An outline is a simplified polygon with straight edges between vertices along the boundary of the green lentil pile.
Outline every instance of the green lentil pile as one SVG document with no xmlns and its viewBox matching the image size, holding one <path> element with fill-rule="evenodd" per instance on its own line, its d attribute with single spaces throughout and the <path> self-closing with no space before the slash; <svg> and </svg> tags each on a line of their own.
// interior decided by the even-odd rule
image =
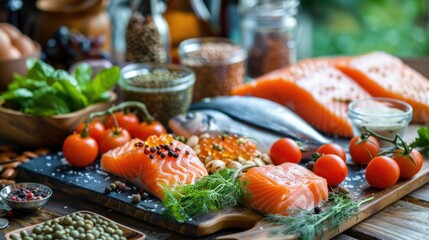
<svg viewBox="0 0 429 240">
<path fill-rule="evenodd" d="M 111 221 L 105 220 L 96 215 L 89 214 L 73 213 L 62 218 L 49 221 L 40 226 L 35 227 L 31 233 L 24 230 L 17 234 L 11 235 L 11 240 L 17 240 L 60 239 L 72 240 L 73 239 L 92 240 L 96 239 L 113 240 L 127 240 L 123 232 L 118 225 Z"/>
<path fill-rule="evenodd" d="M 155 119 L 159 120 L 162 124 L 166 125 L 169 119 L 173 116 L 187 112 L 190 106 L 192 99 L 194 78 L 190 80 L 183 79 L 191 74 L 184 71 L 171 70 L 164 68 L 158 68 L 150 71 L 146 74 L 142 74 L 125 80 L 125 84 L 120 84 L 122 93 L 126 101 L 139 101 L 144 103 L 147 107 L 149 112 L 153 115 Z"/>
<path fill-rule="evenodd" d="M 183 72 L 178 72 L 170 71 L 166 69 L 154 69 L 154 70 L 147 74 L 140 75 L 129 79 L 129 84 L 136 87 L 142 87 L 157 88 L 168 87 L 172 85 L 169 82 L 186 76 L 187 74 Z"/>
</svg>

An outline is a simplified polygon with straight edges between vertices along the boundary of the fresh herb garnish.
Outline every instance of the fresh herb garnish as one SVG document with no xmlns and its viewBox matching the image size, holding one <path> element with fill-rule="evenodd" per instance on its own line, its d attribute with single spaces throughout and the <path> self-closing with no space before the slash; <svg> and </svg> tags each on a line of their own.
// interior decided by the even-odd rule
<svg viewBox="0 0 429 240">
<path fill-rule="evenodd" d="M 112 67 L 101 71 L 92 79 L 92 68 L 87 64 L 80 64 L 72 74 L 60 69 L 56 70 L 51 66 L 40 60 L 31 59 L 27 62 L 28 72 L 23 76 L 15 73 L 14 79 L 8 86 L 8 91 L 4 92 L 0 95 L 0 103 L 5 107 L 21 111 L 30 114 L 41 116 L 48 116 L 69 113 L 86 107 L 94 103 L 107 101 L 110 97 L 108 93 L 116 84 L 120 75 L 120 69 L 117 67 Z"/>
<path fill-rule="evenodd" d="M 429 126 L 425 127 L 420 127 L 417 132 L 418 133 L 418 137 L 410 144 L 410 147 L 415 148 L 421 148 L 422 152 L 427 152 L 425 153 L 429 154 Z"/>
<path fill-rule="evenodd" d="M 315 239 L 315 238 L 323 235 L 326 229 L 333 229 L 337 230 L 341 223 L 351 217 L 358 213 L 359 207 L 363 204 L 373 199 L 373 197 L 357 202 L 353 200 L 347 195 L 340 192 L 331 195 L 322 205 L 318 211 L 310 211 L 301 209 L 297 210 L 292 210 L 288 216 L 277 214 L 267 215 L 266 220 L 273 223 L 277 226 L 272 229 L 271 234 L 275 235 L 280 234 L 284 235 L 287 234 L 297 235 L 302 239 Z"/>
<path fill-rule="evenodd" d="M 166 187 L 164 193 L 164 197 L 162 201 L 163 205 L 166 209 L 163 214 L 170 219 L 179 222 L 183 222 L 204 214 L 218 211 L 218 210 L 239 205 L 246 195 L 249 194 L 243 183 L 234 176 L 235 171 L 225 169 L 220 172 L 216 172 L 192 184 L 183 185 L 175 187 Z"/>
</svg>

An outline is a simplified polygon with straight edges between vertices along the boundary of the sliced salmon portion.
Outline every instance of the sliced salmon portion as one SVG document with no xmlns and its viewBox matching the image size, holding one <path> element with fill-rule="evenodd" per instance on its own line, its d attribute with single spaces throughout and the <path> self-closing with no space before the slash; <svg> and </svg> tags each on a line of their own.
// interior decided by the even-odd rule
<svg viewBox="0 0 429 240">
<path fill-rule="evenodd" d="M 277 166 L 269 165 L 261 167 L 254 167 L 244 174 L 241 180 L 246 183 L 246 187 L 250 193 L 249 197 L 246 201 L 246 205 L 250 208 L 266 214 L 288 214 L 288 210 L 300 208 L 310 210 L 319 205 L 324 200 L 328 198 L 328 190 L 327 181 L 323 178 L 318 176 L 309 170 L 295 163 L 285 163 Z"/>
<path fill-rule="evenodd" d="M 398 58 L 383 52 L 375 52 L 349 59 L 348 61 L 337 62 L 333 64 L 343 72 L 352 78 L 374 97 L 385 97 L 398 99 L 409 103 L 413 108 L 413 121 L 420 123 L 429 123 L 429 80 L 419 73 L 405 64 Z"/>
<path fill-rule="evenodd" d="M 343 62 L 349 58 L 334 58 L 332 59 L 314 59 L 304 60 L 295 65 L 279 69 L 258 78 L 253 81 L 240 86 L 231 91 L 233 95 L 250 95 L 268 99 L 288 107 L 315 128 L 323 132 L 344 137 L 349 137 L 353 136 L 352 126 L 347 113 L 348 103 L 353 100 L 369 97 L 368 93 L 350 78 L 331 65 L 336 62 Z"/>
<path fill-rule="evenodd" d="M 148 191 L 157 197 L 162 199 L 165 186 L 173 187 L 176 185 L 190 184 L 203 177 L 208 175 L 208 172 L 191 147 L 188 146 L 179 141 L 174 140 L 170 135 L 165 134 L 158 137 L 154 136 L 149 137 L 145 143 L 139 139 L 134 139 L 122 146 L 114 149 L 102 155 L 101 162 L 101 168 L 106 171 L 121 177 L 123 177 Z"/>
</svg>

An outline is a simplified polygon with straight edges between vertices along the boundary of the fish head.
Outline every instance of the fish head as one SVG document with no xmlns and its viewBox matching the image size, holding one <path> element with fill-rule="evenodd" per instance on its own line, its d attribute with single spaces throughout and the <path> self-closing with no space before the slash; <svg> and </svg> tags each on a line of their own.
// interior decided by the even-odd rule
<svg viewBox="0 0 429 240">
<path fill-rule="evenodd" d="M 203 111 L 190 111 L 189 113 L 177 115 L 170 119 L 168 123 L 169 127 L 175 134 L 180 136 L 189 137 L 193 135 L 199 135 L 211 131 L 216 131 L 214 122 L 215 120 L 211 115 L 206 113 Z"/>
</svg>

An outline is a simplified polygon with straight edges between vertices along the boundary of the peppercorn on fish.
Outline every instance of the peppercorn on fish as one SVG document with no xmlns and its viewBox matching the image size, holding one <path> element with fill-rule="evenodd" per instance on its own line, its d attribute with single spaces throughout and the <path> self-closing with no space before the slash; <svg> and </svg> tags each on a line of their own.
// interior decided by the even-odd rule
<svg viewBox="0 0 429 240">
<path fill-rule="evenodd" d="M 165 186 L 175 187 L 175 185 L 190 184 L 203 177 L 208 175 L 208 172 L 191 147 L 173 139 L 171 135 L 163 134 L 160 136 L 150 136 L 145 143 L 139 139 L 134 139 L 122 146 L 109 151 L 101 156 L 101 168 L 106 171 L 121 177 L 123 177 L 161 199 L 163 198 L 163 190 Z"/>
</svg>

